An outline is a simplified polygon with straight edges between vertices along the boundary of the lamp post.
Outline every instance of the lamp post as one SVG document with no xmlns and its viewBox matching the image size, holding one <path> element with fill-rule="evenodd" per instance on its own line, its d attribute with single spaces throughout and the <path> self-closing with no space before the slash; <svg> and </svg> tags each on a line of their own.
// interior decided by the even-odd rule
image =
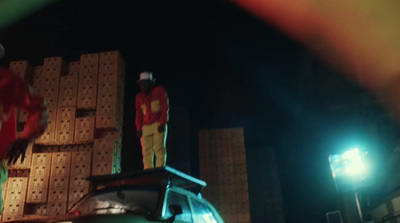
<svg viewBox="0 0 400 223">
<path fill-rule="evenodd" d="M 349 222 L 363 222 L 363 215 L 358 192 L 358 189 L 366 186 L 366 179 L 368 171 L 365 158 L 368 153 L 362 153 L 359 148 L 354 148 L 347 151 L 342 154 L 332 154 L 329 156 L 329 160 L 333 178 L 335 182 L 337 190 L 340 192 L 345 192 L 346 214 Z M 357 210 L 358 219 L 351 217 L 354 209 L 358 209 Z"/>
</svg>

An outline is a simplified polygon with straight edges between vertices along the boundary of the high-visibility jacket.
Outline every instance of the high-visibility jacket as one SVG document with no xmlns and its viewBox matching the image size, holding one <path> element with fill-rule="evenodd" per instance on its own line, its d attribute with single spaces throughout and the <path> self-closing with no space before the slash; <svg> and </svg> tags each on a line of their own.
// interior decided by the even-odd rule
<svg viewBox="0 0 400 223">
<path fill-rule="evenodd" d="M 168 120 L 169 105 L 168 98 L 167 94 L 163 87 L 159 86 L 155 86 L 148 95 L 147 93 L 141 92 L 136 95 L 136 124 L 137 130 L 141 130 L 143 125 L 149 125 L 157 122 L 161 125 L 167 124 Z"/>
<path fill-rule="evenodd" d="M 16 119 L 14 109 L 16 107 L 27 112 L 27 120 L 23 130 L 18 137 L 23 139 L 32 140 L 42 134 L 47 127 L 49 118 L 48 109 L 45 99 L 41 96 L 19 76 L 8 69 L 0 67 L 0 160 L 4 159 L 6 151 L 10 143 L 16 139 Z"/>
</svg>

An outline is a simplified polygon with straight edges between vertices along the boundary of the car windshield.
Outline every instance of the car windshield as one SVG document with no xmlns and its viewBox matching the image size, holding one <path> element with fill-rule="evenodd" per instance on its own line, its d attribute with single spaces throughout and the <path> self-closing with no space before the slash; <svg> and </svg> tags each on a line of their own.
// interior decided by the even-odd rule
<svg viewBox="0 0 400 223">
<path fill-rule="evenodd" d="M 68 214 L 80 215 L 83 214 L 109 214 L 134 213 L 142 214 L 147 215 L 155 211 L 159 199 L 160 191 L 159 187 L 128 186 L 130 187 L 125 187 L 104 189 L 94 192 L 88 196 L 71 209 Z"/>
</svg>

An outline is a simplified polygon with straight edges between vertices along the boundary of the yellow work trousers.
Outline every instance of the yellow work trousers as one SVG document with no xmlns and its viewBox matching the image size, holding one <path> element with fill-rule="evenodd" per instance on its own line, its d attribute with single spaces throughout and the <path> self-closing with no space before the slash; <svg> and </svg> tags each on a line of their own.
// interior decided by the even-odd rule
<svg viewBox="0 0 400 223">
<path fill-rule="evenodd" d="M 8 176 L 8 171 L 7 166 L 5 161 L 3 160 L 0 164 L 0 197 L 1 195 L 0 202 L 0 211 L 2 210 L 3 206 L 3 197 L 1 196 L 2 192 L 2 187 L 4 182 L 7 180 Z"/>
<path fill-rule="evenodd" d="M 141 141 L 143 160 L 144 169 L 147 169 L 157 167 L 163 167 L 166 165 L 166 161 L 167 155 L 165 146 L 167 134 L 167 124 L 165 127 L 165 131 L 160 133 L 158 130 L 159 123 L 155 123 L 148 125 L 143 125 L 142 130 L 143 135 L 142 136 Z M 154 162 L 154 155 L 155 157 L 155 165 Z"/>
</svg>

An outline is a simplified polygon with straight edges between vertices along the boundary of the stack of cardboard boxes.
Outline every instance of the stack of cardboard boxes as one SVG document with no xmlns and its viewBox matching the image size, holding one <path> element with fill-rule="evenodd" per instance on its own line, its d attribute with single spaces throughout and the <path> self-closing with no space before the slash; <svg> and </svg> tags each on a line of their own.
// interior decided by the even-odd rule
<svg viewBox="0 0 400 223">
<path fill-rule="evenodd" d="M 250 222 L 250 215 L 249 196 L 247 174 L 246 157 L 244 139 L 243 128 L 228 128 L 224 129 L 201 130 L 199 133 L 199 148 L 200 170 L 200 178 L 207 182 L 207 186 L 202 191 L 203 196 L 212 203 L 213 203 L 226 222 Z"/>
<path fill-rule="evenodd" d="M 9 179 L 3 186 L 4 209 L 2 215 L 3 220 L 17 219 L 39 215 L 62 215 L 89 190 L 90 185 L 86 178 L 92 175 L 101 175 L 119 173 L 121 169 L 121 157 L 124 89 L 125 63 L 118 50 L 91 54 L 82 54 L 79 61 L 67 62 L 61 57 L 54 57 L 44 58 L 43 65 L 32 67 L 28 61 L 12 61 L 9 68 L 28 81 L 41 95 L 45 97 L 49 108 L 49 125 L 44 134 L 33 142 L 28 150 L 23 163 L 19 161 L 14 165 L 9 167 Z M 18 128 L 20 131 L 26 120 L 26 113 L 22 111 L 16 111 L 18 119 Z"/>
</svg>

